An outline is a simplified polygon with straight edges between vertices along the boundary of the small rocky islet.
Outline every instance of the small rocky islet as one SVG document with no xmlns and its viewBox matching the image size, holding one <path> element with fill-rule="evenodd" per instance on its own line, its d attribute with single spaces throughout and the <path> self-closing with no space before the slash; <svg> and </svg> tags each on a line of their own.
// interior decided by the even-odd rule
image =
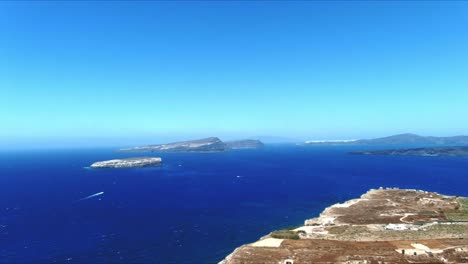
<svg viewBox="0 0 468 264">
<path fill-rule="evenodd" d="M 134 158 L 117 159 L 95 162 L 89 167 L 97 169 L 102 168 L 134 168 L 143 167 L 158 166 L 162 164 L 162 159 L 159 157 L 132 157 Z"/>
</svg>

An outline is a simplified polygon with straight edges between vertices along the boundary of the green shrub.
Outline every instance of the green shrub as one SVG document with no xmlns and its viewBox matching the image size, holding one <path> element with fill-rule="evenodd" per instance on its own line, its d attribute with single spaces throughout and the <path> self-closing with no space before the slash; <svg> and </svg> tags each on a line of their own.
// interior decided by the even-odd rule
<svg viewBox="0 0 468 264">
<path fill-rule="evenodd" d="M 279 231 L 275 231 L 271 233 L 271 237 L 281 239 L 292 239 L 296 240 L 300 239 L 300 238 L 297 232 L 292 231 L 288 230 L 281 230 Z"/>
</svg>

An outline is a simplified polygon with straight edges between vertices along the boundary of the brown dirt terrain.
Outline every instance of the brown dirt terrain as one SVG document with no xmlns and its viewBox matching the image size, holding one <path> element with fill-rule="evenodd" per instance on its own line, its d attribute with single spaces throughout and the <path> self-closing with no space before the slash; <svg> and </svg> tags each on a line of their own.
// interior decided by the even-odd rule
<svg viewBox="0 0 468 264">
<path fill-rule="evenodd" d="M 435 254 L 431 256 L 427 255 L 420 255 L 414 256 L 410 251 L 403 255 L 395 250 L 403 245 L 409 245 L 416 241 L 401 241 L 387 242 L 383 241 L 375 242 L 359 242 L 345 241 L 304 239 L 302 240 L 285 240 L 280 248 L 257 248 L 246 246 L 239 248 L 236 252 L 226 263 L 232 263 L 255 264 L 259 263 L 270 264 L 285 263 L 286 260 L 292 260 L 294 264 L 317 263 L 317 264 L 328 263 L 433 263 L 451 263 L 442 261 L 440 256 L 445 256 L 446 259 L 453 259 L 454 263 L 468 263 L 468 252 L 462 252 L 458 254 L 451 253 Z M 438 240 L 436 241 L 421 241 L 425 244 L 429 242 L 434 243 L 439 246 L 466 246 L 466 244 L 456 240 Z"/>
<path fill-rule="evenodd" d="M 468 223 L 462 220 L 454 221 L 446 216 L 455 216 L 459 219 L 465 219 L 468 212 L 468 203 L 466 198 L 451 197 L 423 191 L 391 189 L 370 190 L 360 198 L 329 207 L 317 218 L 306 220 L 305 225 L 296 229 L 282 232 L 296 232 L 298 236 L 287 236 L 274 238 L 269 235 L 260 240 L 268 243 L 256 243 L 243 246 L 237 249 L 222 262 L 222 264 L 245 264 L 262 263 L 289 264 L 312 263 L 345 263 L 349 264 L 368 263 L 468 263 Z"/>
<path fill-rule="evenodd" d="M 391 189 L 389 190 L 373 190 L 363 195 L 358 203 L 353 204 L 348 207 L 330 207 L 325 213 L 329 215 L 338 216 L 335 222 L 353 224 L 378 224 L 401 223 L 411 222 L 415 220 L 420 221 L 426 221 L 447 220 L 444 214 L 439 212 L 455 210 L 458 203 L 455 197 L 448 197 L 435 193 L 424 192 L 412 190 L 407 190 Z M 401 219 L 405 214 L 409 214 L 405 218 Z"/>
</svg>

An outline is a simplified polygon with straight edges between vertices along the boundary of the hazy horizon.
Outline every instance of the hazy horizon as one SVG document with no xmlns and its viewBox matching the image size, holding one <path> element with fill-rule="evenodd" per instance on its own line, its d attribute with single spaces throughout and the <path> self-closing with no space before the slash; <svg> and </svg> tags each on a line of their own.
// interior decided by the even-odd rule
<svg viewBox="0 0 468 264">
<path fill-rule="evenodd" d="M 451 136 L 468 134 L 468 123 L 461 121 L 467 116 L 468 82 L 468 2 L 402 2 L 398 1 L 306 2 L 177 2 L 161 1 L 125 2 L 98 1 L 8 2 L 0 2 L 0 100 L 0 148 L 76 146 L 124 146 L 217 136 L 223 139 L 233 139 L 270 136 L 297 140 L 374 138 L 403 133 L 413 133 L 428 136 Z"/>
<path fill-rule="evenodd" d="M 47 137 L 41 138 L 29 138 L 20 140 L 6 141 L 0 141 L 0 150 L 8 150 L 17 149 L 21 150 L 34 149 L 51 149 L 82 148 L 112 148 L 131 147 L 144 145 L 170 143 L 173 142 L 199 139 L 211 137 L 217 137 L 224 141 L 248 139 L 257 139 L 267 144 L 301 143 L 301 142 L 317 140 L 347 140 L 370 139 L 392 136 L 402 134 L 415 134 L 413 133 L 398 133 L 394 134 L 388 134 L 376 136 L 361 137 L 357 136 L 353 137 L 343 137 L 339 138 L 335 137 L 293 137 L 281 136 L 259 135 L 253 135 L 249 136 L 226 134 L 224 136 L 203 134 L 192 135 L 188 134 L 168 135 L 155 135 L 151 136 L 111 138 L 103 137 L 93 137 L 69 138 L 65 137 L 51 138 Z M 416 134 L 422 136 L 448 137 L 459 136 L 468 136 L 460 134 L 448 135 L 436 135 Z"/>
</svg>

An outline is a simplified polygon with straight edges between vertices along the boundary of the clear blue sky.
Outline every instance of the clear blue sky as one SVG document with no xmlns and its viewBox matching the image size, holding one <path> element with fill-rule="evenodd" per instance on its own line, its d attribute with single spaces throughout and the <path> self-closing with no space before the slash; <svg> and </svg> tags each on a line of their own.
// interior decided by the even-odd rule
<svg viewBox="0 0 468 264">
<path fill-rule="evenodd" d="M 99 1 L 2 2 L 0 8 L 0 146 L 34 142 L 44 144 L 95 142 L 127 143 L 181 137 L 218 136 L 227 138 L 266 135 L 306 139 L 360 138 L 408 132 L 430 135 L 468 134 L 468 2 L 391 1 L 309 2 L 231 2 L 172 2 L 168 1 L 118 2 Z"/>
</svg>

